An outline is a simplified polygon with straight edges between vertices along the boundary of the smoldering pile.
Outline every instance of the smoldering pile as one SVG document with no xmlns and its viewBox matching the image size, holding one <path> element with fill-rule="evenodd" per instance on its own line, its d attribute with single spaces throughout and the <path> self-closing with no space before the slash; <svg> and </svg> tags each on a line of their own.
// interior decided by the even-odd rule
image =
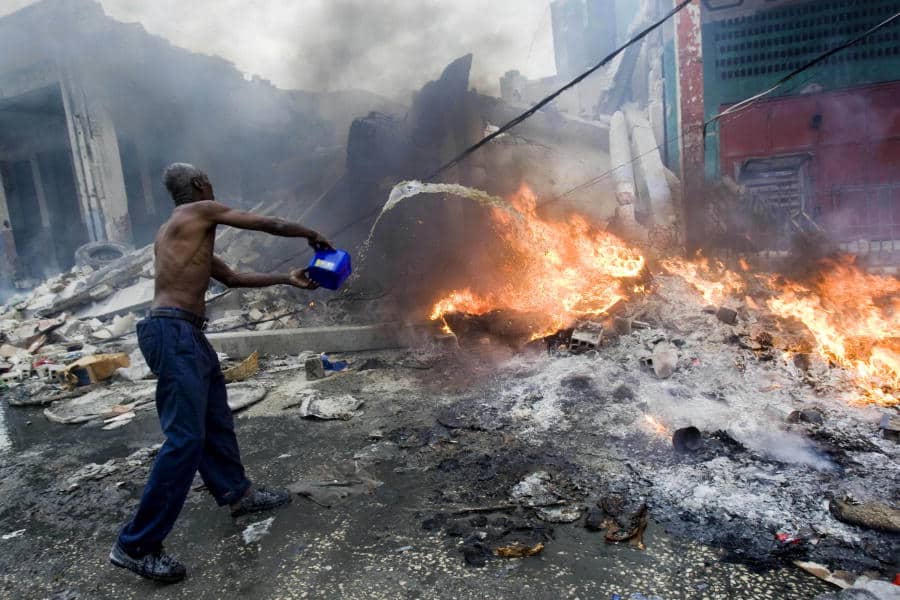
<svg viewBox="0 0 900 600">
<path fill-rule="evenodd" d="M 616 307 L 617 314 L 577 323 L 575 327 L 529 345 L 527 328 L 518 330 L 518 354 L 499 369 L 493 381 L 454 408 L 468 415 L 469 426 L 498 432 L 571 461 L 578 472 L 594 475 L 595 484 L 573 502 L 583 510 L 586 498 L 613 493 L 648 504 L 650 517 L 672 531 L 723 549 L 730 558 L 761 567 L 814 562 L 859 574 L 869 571 L 892 575 L 898 553 L 896 497 L 900 497 L 900 453 L 896 441 L 896 408 L 852 405 L 861 392 L 850 372 L 812 352 L 798 354 L 787 350 L 796 341 L 797 325 L 784 324 L 750 298 L 719 299 L 725 307 L 707 306 L 699 290 L 682 277 L 662 270 L 653 277 L 652 291 Z M 489 323 L 514 321 L 489 312 L 483 317 L 456 318 L 461 346 L 469 353 L 489 352 L 496 344 L 509 352 L 510 337 Z"/>
</svg>

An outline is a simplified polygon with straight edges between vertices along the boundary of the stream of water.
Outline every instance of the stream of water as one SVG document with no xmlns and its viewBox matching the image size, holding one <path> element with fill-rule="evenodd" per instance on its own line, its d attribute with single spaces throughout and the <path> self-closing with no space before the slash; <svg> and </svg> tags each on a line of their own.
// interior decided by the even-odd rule
<svg viewBox="0 0 900 600">
<path fill-rule="evenodd" d="M 402 202 L 413 197 L 425 194 L 449 194 L 457 197 L 469 199 L 487 208 L 499 208 L 521 219 L 521 216 L 511 205 L 501 198 L 489 194 L 481 190 L 457 184 L 439 183 L 425 183 L 417 181 L 405 181 L 394 186 L 386 202 L 371 228 L 368 236 L 360 248 L 359 255 L 360 266 L 364 263 L 375 232 L 382 218 Z"/>
</svg>

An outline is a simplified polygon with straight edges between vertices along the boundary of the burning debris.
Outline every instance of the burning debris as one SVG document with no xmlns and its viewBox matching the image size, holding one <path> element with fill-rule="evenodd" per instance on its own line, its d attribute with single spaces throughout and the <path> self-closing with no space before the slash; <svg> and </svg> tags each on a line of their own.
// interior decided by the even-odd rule
<svg viewBox="0 0 900 600">
<path fill-rule="evenodd" d="M 562 222 L 547 221 L 538 216 L 538 199 L 531 189 L 524 185 L 510 200 L 508 209 L 492 208 L 491 217 L 503 244 L 496 275 L 497 289 L 482 293 L 468 289 L 452 292 L 435 303 L 430 316 L 431 320 L 440 320 L 448 327 L 445 315 L 453 313 L 480 315 L 499 309 L 544 316 L 531 333 L 531 340 L 545 337 L 571 325 L 578 319 L 606 314 L 609 309 L 630 295 L 629 283 L 635 286 L 644 268 L 644 259 L 637 251 L 611 234 L 591 227 L 586 219 L 576 216 Z"/>
</svg>

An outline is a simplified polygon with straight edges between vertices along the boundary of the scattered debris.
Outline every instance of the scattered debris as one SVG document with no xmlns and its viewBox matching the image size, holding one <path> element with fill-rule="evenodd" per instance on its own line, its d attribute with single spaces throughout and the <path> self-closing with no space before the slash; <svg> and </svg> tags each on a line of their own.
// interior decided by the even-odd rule
<svg viewBox="0 0 900 600">
<path fill-rule="evenodd" d="M 307 380 L 315 380 L 325 378 L 325 368 L 322 359 L 320 355 L 313 355 L 306 358 L 304 363 Z"/>
<path fill-rule="evenodd" d="M 879 425 L 883 435 L 886 439 L 890 439 L 896 441 L 900 438 L 900 416 L 885 414 L 883 414 L 880 420 Z"/>
<path fill-rule="evenodd" d="M 329 359 L 327 355 L 323 354 L 322 353 L 321 357 L 324 370 L 327 371 L 339 372 L 345 370 L 349 364 L 345 361 L 333 361 Z"/>
<path fill-rule="evenodd" d="M 45 417 L 52 422 L 68 424 L 78 424 L 117 416 L 118 406 L 125 406 L 130 411 L 138 411 L 152 408 L 155 396 L 155 384 L 151 383 L 99 387 L 81 396 L 55 403 L 44 410 Z"/>
<path fill-rule="evenodd" d="M 130 366 L 117 369 L 116 374 L 123 379 L 128 381 L 135 382 L 148 378 L 152 375 L 151 370 L 143 356 L 139 348 L 132 351 L 129 355 Z"/>
<path fill-rule="evenodd" d="M 512 488 L 510 496 L 512 500 L 526 507 L 536 507 L 552 505 L 558 502 L 560 498 L 553 489 L 552 484 L 552 476 L 548 473 L 544 471 L 540 471 L 529 474 Z"/>
<path fill-rule="evenodd" d="M 259 402 L 264 399 L 267 393 L 267 389 L 261 385 L 243 382 L 229 384 L 226 386 L 228 399 L 228 405 L 232 412 L 236 412 Z"/>
<path fill-rule="evenodd" d="M 227 383 L 240 382 L 248 379 L 259 372 L 259 352 L 255 350 L 252 354 L 238 365 L 223 371 L 223 374 Z"/>
<path fill-rule="evenodd" d="M 900 510 L 880 502 L 873 502 L 853 503 L 834 498 L 829 504 L 830 512 L 836 519 L 850 524 L 877 530 L 895 533 L 900 533 Z"/>
<path fill-rule="evenodd" d="M 134 470 L 148 464 L 155 456 L 163 444 L 157 444 L 136 451 L 122 459 L 112 459 L 104 463 L 88 463 L 65 479 L 61 491 L 70 492 L 79 487 L 83 481 L 94 481 L 103 479 L 115 473 Z"/>
<path fill-rule="evenodd" d="M 582 322 L 573 330 L 568 347 L 570 352 L 577 353 L 584 352 L 597 349 L 600 345 L 603 333 L 603 328 L 602 324 L 591 322 Z"/>
<path fill-rule="evenodd" d="M 886 581 L 875 580 L 862 576 L 855 581 L 853 585 L 839 592 L 825 594 L 817 596 L 814 600 L 900 600 L 900 588 L 896 585 Z"/>
<path fill-rule="evenodd" d="M 718 309 L 716 313 L 716 317 L 723 323 L 730 325 L 734 325 L 737 324 L 738 317 L 738 313 L 734 310 L 723 306 Z"/>
<path fill-rule="evenodd" d="M 20 537 L 26 532 L 26 529 L 21 529 L 13 531 L 7 534 L 0 535 L 0 539 L 4 540 L 4 541 L 15 538 Z"/>
<path fill-rule="evenodd" d="M 557 506 L 555 507 L 540 507 L 536 512 L 537 517 L 543 521 L 550 523 L 572 523 L 581 518 L 583 511 L 581 507 L 575 506 Z"/>
<path fill-rule="evenodd" d="M 528 546 L 517 542 L 505 546 L 501 546 L 494 548 L 494 554 L 500 557 L 507 558 L 518 558 L 534 556 L 542 552 L 544 548 L 544 544 L 540 542 L 532 546 Z"/>
<path fill-rule="evenodd" d="M 833 572 L 824 565 L 813 562 L 795 560 L 793 564 L 810 574 L 822 580 L 844 589 L 850 587 L 853 583 L 851 574 L 844 572 Z"/>
<path fill-rule="evenodd" d="M 478 541 L 472 541 L 464 545 L 461 549 L 466 563 L 473 567 L 485 567 L 487 559 L 490 554 L 488 550 L 482 542 Z"/>
<path fill-rule="evenodd" d="M 654 346 L 651 359 L 654 372 L 659 379 L 666 379 L 672 376 L 677 366 L 678 358 L 678 352 L 676 346 L 669 342 L 664 340 L 659 342 Z"/>
<path fill-rule="evenodd" d="M 116 463 L 113 459 L 101 464 L 95 463 L 88 463 L 69 477 L 66 481 L 66 489 L 70 490 L 76 488 L 83 480 L 98 480 L 106 477 L 118 471 L 119 467 Z"/>
<path fill-rule="evenodd" d="M 791 423 L 797 423 L 802 422 L 812 424 L 821 425 L 824 421 L 824 415 L 821 410 L 814 408 L 805 409 L 792 411 L 788 416 L 787 420 Z"/>
<path fill-rule="evenodd" d="M 284 409 L 299 407 L 300 417 L 324 420 L 350 420 L 365 403 L 349 394 L 324 397 L 316 392 L 309 392 L 305 398 L 298 404 L 289 405 Z"/>
<path fill-rule="evenodd" d="M 383 483 L 375 479 L 365 471 L 354 465 L 353 472 L 350 477 L 343 479 L 315 480 L 300 480 L 288 486 L 290 492 L 304 497 L 324 507 L 332 507 L 351 497 L 371 493 Z"/>
<path fill-rule="evenodd" d="M 701 433 L 697 427 L 689 426 L 683 428 L 677 429 L 672 436 L 672 442 L 675 449 L 680 452 L 694 452 L 700 449 L 703 443 Z"/>
<path fill-rule="evenodd" d="M 614 331 L 619 335 L 627 335 L 636 329 L 650 329 L 650 324 L 636 320 L 630 317 L 615 316 L 613 320 Z"/>
<path fill-rule="evenodd" d="M 242 533 L 242 537 L 245 545 L 253 544 L 258 542 L 270 532 L 270 529 L 276 517 L 270 517 L 270 518 L 251 524 L 244 529 Z"/>
<path fill-rule="evenodd" d="M 130 361 L 128 355 L 123 353 L 101 354 L 84 357 L 68 365 L 65 370 L 63 375 L 68 385 L 73 387 L 97 383 L 108 379 L 120 368 L 130 367 Z"/>
<path fill-rule="evenodd" d="M 129 424 L 135 417 L 137 413 L 130 411 L 105 420 L 106 425 L 101 428 L 104 430 L 112 430 Z"/>
<path fill-rule="evenodd" d="M 595 507 L 590 508 L 587 515 L 585 526 L 588 530 L 604 532 L 604 539 L 608 542 L 618 543 L 627 541 L 632 545 L 640 549 L 644 549 L 643 535 L 648 522 L 648 512 L 646 503 L 629 504 L 619 496 L 608 496 L 600 500 Z"/>
</svg>

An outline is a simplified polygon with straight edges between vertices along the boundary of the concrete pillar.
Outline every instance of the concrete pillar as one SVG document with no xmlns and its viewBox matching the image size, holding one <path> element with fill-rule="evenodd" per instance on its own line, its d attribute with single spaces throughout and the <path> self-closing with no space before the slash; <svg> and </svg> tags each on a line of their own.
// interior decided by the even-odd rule
<svg viewBox="0 0 900 600">
<path fill-rule="evenodd" d="M 15 278 L 16 272 L 17 256 L 15 243 L 10 221 L 6 195 L 2 177 L 2 173 L 0 173 L 0 281 L 10 282 Z"/>
<path fill-rule="evenodd" d="M 56 258 L 54 242 L 51 226 L 51 218 L 39 163 L 37 156 L 32 156 L 29 160 L 31 169 L 34 188 L 41 220 L 41 230 L 35 233 L 40 239 L 42 266 L 45 274 L 59 271 L 59 266 Z"/>
<path fill-rule="evenodd" d="M 156 208 L 152 188 L 152 181 L 149 169 L 148 161 L 142 150 L 140 143 L 135 145 L 141 180 L 142 189 L 145 205 L 145 209 L 148 215 L 152 215 L 156 213 Z"/>
<path fill-rule="evenodd" d="M 45 229 L 50 229 L 50 216 L 38 160 L 36 156 L 32 156 L 29 161 L 31 166 L 32 176 L 40 214 L 42 227 Z"/>
<path fill-rule="evenodd" d="M 704 119 L 704 84 L 701 35 L 701 0 L 694 0 L 676 16 L 675 31 L 675 42 L 677 65 L 679 123 L 681 128 L 681 179 L 684 189 L 683 193 L 686 231 L 686 245 L 688 252 L 692 253 L 701 247 L 705 236 L 704 215 L 705 176 Z"/>
<path fill-rule="evenodd" d="M 86 92 L 69 72 L 63 71 L 60 78 L 61 87 L 82 214 L 92 241 L 107 240 L 131 244 L 132 238 L 125 185 L 115 127 L 105 108 L 88 97 Z"/>
</svg>

